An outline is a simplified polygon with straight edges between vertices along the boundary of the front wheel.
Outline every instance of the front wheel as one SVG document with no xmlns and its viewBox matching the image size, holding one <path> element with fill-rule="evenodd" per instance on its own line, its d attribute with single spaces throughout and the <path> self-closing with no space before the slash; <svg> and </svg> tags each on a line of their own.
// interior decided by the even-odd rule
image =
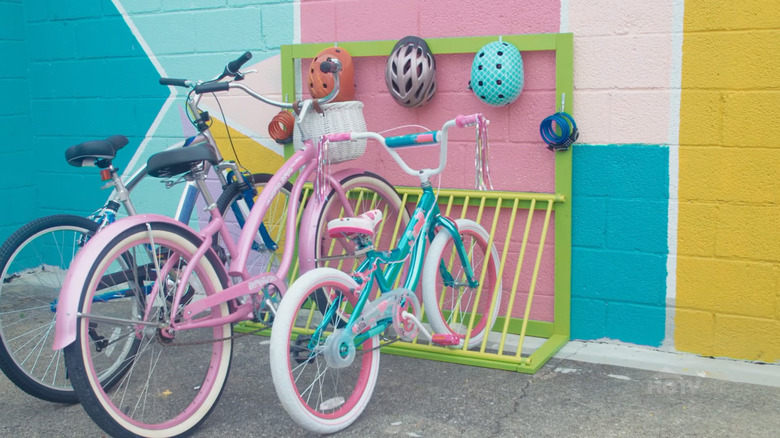
<svg viewBox="0 0 780 438">
<path fill-rule="evenodd" d="M 355 294 L 357 283 L 348 275 L 333 268 L 321 268 L 309 272 L 298 278 L 288 290 L 278 309 L 270 342 L 270 355 L 272 379 L 278 396 L 287 413 L 301 426 L 311 432 L 322 434 L 335 433 L 347 427 L 358 418 L 371 398 L 377 379 L 379 363 L 378 336 L 374 336 L 357 346 L 342 328 L 358 298 Z"/>
<path fill-rule="evenodd" d="M 422 281 L 423 299 L 425 309 L 432 328 L 436 333 L 451 333 L 457 335 L 460 340 L 458 347 L 462 347 L 466 341 L 469 348 L 480 344 L 495 322 L 500 307 L 501 293 L 501 280 L 499 276 L 499 258 L 494 244 L 488 251 L 489 234 L 483 227 L 471 220 L 460 219 L 455 221 L 468 261 L 459 256 L 458 244 L 445 229 L 438 232 L 429 249 L 424 264 Z M 468 263 L 473 270 L 474 276 L 470 285 L 465 267 Z M 477 284 L 483 276 L 484 269 L 484 282 Z"/>
<path fill-rule="evenodd" d="M 149 222 L 114 231 L 115 235 L 103 248 L 91 248 L 89 241 L 83 250 L 92 255 L 84 261 L 90 266 L 79 266 L 88 272 L 82 291 L 77 322 L 77 340 L 65 348 L 65 359 L 72 383 L 86 412 L 110 436 L 146 436 L 167 437 L 188 434 L 206 418 L 216 405 L 227 379 L 232 355 L 232 327 L 226 324 L 186 330 L 174 330 L 171 325 L 182 319 L 182 306 L 218 293 L 228 285 L 228 278 L 215 252 L 210 250 L 196 262 L 193 257 L 202 241 L 187 230 L 169 223 Z M 205 309 L 200 315 L 187 315 L 202 320 L 227 316 L 229 312 L 226 302 Z M 174 293 L 182 281 L 181 274 L 195 264 L 187 283 L 183 285 L 180 306 L 174 307 Z M 118 375 L 114 382 L 103 385 L 103 375 Z"/>
</svg>

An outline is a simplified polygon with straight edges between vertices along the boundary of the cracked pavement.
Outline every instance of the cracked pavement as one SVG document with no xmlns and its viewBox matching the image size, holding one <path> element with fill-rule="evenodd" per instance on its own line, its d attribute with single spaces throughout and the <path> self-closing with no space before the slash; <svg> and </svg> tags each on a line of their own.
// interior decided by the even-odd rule
<svg viewBox="0 0 780 438">
<path fill-rule="evenodd" d="M 371 401 L 361 417 L 337 437 L 391 436 L 414 437 L 493 436 L 498 437 L 520 437 L 525 436 L 566 437 L 731 436 L 774 437 L 780 429 L 780 388 L 574 361 L 555 357 L 534 375 L 422 360 L 382 354 L 379 379 Z M 196 433 L 198 437 L 230 436 L 249 437 L 311 437 L 290 419 L 279 404 L 270 379 L 267 341 L 262 337 L 248 336 L 237 339 L 230 379 L 218 406 Z M 49 437 L 98 437 L 105 436 L 78 405 L 67 406 L 44 402 L 23 394 L 2 375 L 0 379 L 0 436 Z"/>
</svg>

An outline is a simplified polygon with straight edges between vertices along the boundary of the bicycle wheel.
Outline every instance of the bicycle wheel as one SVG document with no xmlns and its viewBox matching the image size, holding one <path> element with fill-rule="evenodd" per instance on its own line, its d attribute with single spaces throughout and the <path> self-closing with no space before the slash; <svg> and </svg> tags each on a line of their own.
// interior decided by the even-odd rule
<svg viewBox="0 0 780 438">
<path fill-rule="evenodd" d="M 371 172 L 365 172 L 361 174 L 351 175 L 340 182 L 346 194 L 347 206 L 332 189 L 317 219 L 315 242 L 315 251 L 316 267 L 330 267 L 349 273 L 355 270 L 362 259 L 361 255 L 356 253 L 355 243 L 342 237 L 331 238 L 327 231 L 327 222 L 341 217 L 358 215 L 373 209 L 382 210 L 384 219 L 377 229 L 373 244 L 376 250 L 387 251 L 395 247 L 400 236 L 409 221 L 410 216 L 400 197 L 393 186 L 383 178 Z M 403 273 L 397 284 L 402 285 Z M 397 233 L 394 231 L 398 223 Z"/>
<path fill-rule="evenodd" d="M 379 363 L 378 335 L 370 338 L 356 349 L 354 343 L 338 341 L 338 335 L 345 332 L 337 328 L 349 317 L 350 310 L 357 300 L 354 291 L 357 285 L 349 275 L 331 268 L 320 268 L 302 275 L 289 288 L 278 309 L 270 341 L 270 355 L 272 379 L 278 396 L 285 410 L 299 425 L 312 432 L 324 434 L 337 432 L 347 427 L 358 418 L 371 398 L 377 379 Z"/>
<path fill-rule="evenodd" d="M 458 254 L 457 247 L 452 237 L 447 231 L 443 230 L 437 234 L 428 250 L 424 264 L 422 281 L 423 299 L 426 314 L 435 333 L 455 333 L 460 339 L 459 347 L 462 347 L 468 336 L 468 348 L 480 344 L 495 322 L 500 305 L 501 291 L 498 253 L 494 245 L 488 253 L 487 247 L 490 236 L 483 227 L 471 220 L 459 219 L 456 223 L 476 281 L 480 280 L 483 269 L 486 269 L 483 283 L 476 287 L 469 287 L 464 266 L 464 262 Z M 489 253 L 489 259 L 485 267 L 485 259 Z M 498 282 L 498 294 L 494 292 Z"/>
<path fill-rule="evenodd" d="M 152 222 L 133 226 L 120 232 L 91 259 L 79 306 L 76 341 L 65 348 L 65 359 L 73 385 L 86 412 L 104 431 L 113 436 L 177 436 L 191 432 L 209 415 L 222 393 L 229 371 L 232 353 L 231 324 L 185 330 L 174 330 L 170 324 L 179 320 L 182 306 L 220 292 L 228 283 L 227 276 L 215 252 L 209 251 L 197 262 L 181 297 L 181 306 L 174 310 L 172 296 L 180 282 L 179 274 L 190 265 L 201 239 L 180 227 L 167 223 Z M 196 317 L 223 317 L 229 313 L 228 305 L 223 303 L 208 309 Z M 122 368 L 126 369 L 112 385 L 101 385 L 102 375 Z M 129 343 L 135 345 L 136 353 L 124 361 L 115 351 Z"/>
<path fill-rule="evenodd" d="M 265 239 L 261 232 L 256 233 L 247 262 L 247 268 L 250 275 L 276 271 L 287 243 L 286 234 L 287 209 L 289 202 L 289 196 L 292 190 L 292 184 L 287 182 L 271 202 L 263 221 L 266 234 Z M 251 206 L 242 201 L 244 194 L 237 184 L 230 184 L 220 196 L 217 201 L 217 208 L 222 213 L 233 241 L 237 242 Z M 260 194 L 273 176 L 268 174 L 252 174 L 247 177 L 256 192 L 251 201 L 256 201 Z M 276 249 L 268 245 L 269 244 L 276 245 Z"/>
<path fill-rule="evenodd" d="M 99 225 L 83 217 L 68 215 L 56 215 L 37 219 L 25 225 L 11 235 L 0 248 L 0 327 L 0 368 L 15 385 L 27 393 L 43 400 L 61 403 L 76 403 L 78 399 L 69 381 L 61 351 L 53 351 L 55 309 L 62 283 L 76 252 L 82 246 L 82 238 L 94 235 Z"/>
</svg>

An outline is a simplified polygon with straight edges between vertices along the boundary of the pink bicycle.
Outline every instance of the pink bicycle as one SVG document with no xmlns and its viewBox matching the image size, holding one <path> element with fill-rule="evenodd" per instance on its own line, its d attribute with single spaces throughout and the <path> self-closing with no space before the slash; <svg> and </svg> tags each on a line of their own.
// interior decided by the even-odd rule
<svg viewBox="0 0 780 438">
<path fill-rule="evenodd" d="M 64 348 L 70 380 L 85 410 L 104 431 L 113 436 L 176 436 L 187 434 L 204 421 L 218 401 L 227 379 L 233 350 L 233 323 L 254 320 L 258 331 L 272 325 L 277 304 L 287 288 L 287 280 L 295 255 L 294 237 L 297 224 L 301 224 L 297 249 L 301 272 L 325 264 L 318 259 L 337 260 L 348 271 L 360 255 L 348 241 L 327 237 L 327 222 L 342 215 L 351 216 L 374 209 L 407 222 L 409 217 L 395 189 L 383 179 L 364 170 L 348 169 L 333 174 L 317 173 L 338 151 L 332 148 L 327 153 L 307 139 L 279 170 L 258 195 L 239 236 L 230 235 L 225 221 L 205 189 L 201 190 L 212 220 L 198 231 L 161 215 L 138 215 L 119 220 L 91 239 L 79 252 L 64 283 L 57 311 L 54 349 Z M 250 275 L 247 264 L 259 226 L 280 210 L 284 210 L 286 241 L 279 264 L 271 272 Z M 274 101 L 233 80 L 229 82 L 212 81 L 195 86 L 194 93 L 208 93 L 238 89 L 266 103 L 288 109 L 294 105 Z M 309 109 L 320 103 L 326 103 L 338 93 L 338 61 L 322 63 L 324 72 L 334 72 L 335 86 L 331 94 L 318 101 L 308 100 L 296 104 L 298 128 L 304 132 L 304 117 L 322 117 Z M 299 209 L 306 181 L 316 175 L 315 191 L 325 196 L 310 196 L 304 208 Z M 199 186 L 206 184 L 197 162 L 187 169 L 179 167 L 163 174 L 187 171 Z M 105 334 L 98 345 L 93 334 L 97 326 Z M 285 185 L 298 173 L 289 195 Z M 118 376 L 108 385 L 101 377 L 107 375 Z M 323 105 L 325 119 L 334 106 Z M 287 203 L 286 209 L 276 209 L 278 203 Z M 223 250 L 215 249 L 216 238 Z"/>
</svg>

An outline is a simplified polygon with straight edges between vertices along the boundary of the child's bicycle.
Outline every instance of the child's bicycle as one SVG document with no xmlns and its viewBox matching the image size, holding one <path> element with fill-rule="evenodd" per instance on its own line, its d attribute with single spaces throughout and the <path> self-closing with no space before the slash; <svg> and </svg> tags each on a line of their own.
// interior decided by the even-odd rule
<svg viewBox="0 0 780 438">
<path fill-rule="evenodd" d="M 270 181 L 271 174 L 243 174 L 235 162 L 223 161 L 211 132 L 208 115 L 197 108 L 201 95 L 188 96 L 187 105 L 198 134 L 150 158 L 149 163 L 124 181 L 113 163 L 118 151 L 128 144 L 127 137 L 116 135 L 103 140 L 90 141 L 70 147 L 65 153 L 66 162 L 76 167 L 94 166 L 100 169 L 101 178 L 113 191 L 106 204 L 88 217 L 63 214 L 48 216 L 33 220 L 10 235 L 0 248 L 0 367 L 7 377 L 22 390 L 43 400 L 73 404 L 78 400 L 66 373 L 62 352 L 52 350 L 55 311 L 62 283 L 76 253 L 95 233 L 115 221 L 122 207 L 126 215 L 138 214 L 129 194 L 149 174 L 158 175 L 161 170 L 174 166 L 190 169 L 192 165 L 205 175 L 213 167 L 222 188 L 216 204 L 237 236 L 256 195 Z M 249 272 L 264 272 L 279 262 L 275 251 L 286 244 L 281 224 L 291 185 L 282 190 L 276 209 L 258 229 L 252 248 Z M 199 188 L 194 179 L 189 177 L 166 181 L 166 187 L 182 184 L 183 188 L 175 216 L 181 222 L 188 223 L 192 220 Z M 250 58 L 245 55 L 229 64 L 221 76 L 235 77 L 241 65 Z M 89 331 L 96 344 L 103 342 L 111 335 L 97 324 Z M 162 78 L 161 84 L 194 87 L 194 82 Z M 108 383 L 111 376 L 107 375 L 103 380 Z"/>
<path fill-rule="evenodd" d="M 119 220 L 91 238 L 79 252 L 65 280 L 57 309 L 54 348 L 64 348 L 69 377 L 85 410 L 102 429 L 113 436 L 176 436 L 188 433 L 206 418 L 220 397 L 228 375 L 233 349 L 233 323 L 251 320 L 257 332 L 271 325 L 278 302 L 286 290 L 295 250 L 291 243 L 282 248 L 281 262 L 268 273 L 250 272 L 248 264 L 259 225 L 273 214 L 274 203 L 295 173 L 299 173 L 289 193 L 284 228 L 289 243 L 301 222 L 297 258 L 316 264 L 320 253 L 346 262 L 349 267 L 360 254 L 348 245 L 339 245 L 324 236 L 331 211 L 350 216 L 374 209 L 408 222 L 408 215 L 393 187 L 372 173 L 353 169 L 315 178 L 320 183 L 313 192 L 324 192 L 325 197 L 311 196 L 300 214 L 296 214 L 306 182 L 321 168 L 323 151 L 308 138 L 274 175 L 254 203 L 236 243 L 222 215 L 210 199 L 205 201 L 212 220 L 199 231 L 161 215 L 136 215 Z M 273 101 L 234 81 L 196 85 L 194 93 L 208 93 L 239 89 L 266 103 L 289 109 L 293 104 Z M 335 89 L 321 101 L 307 100 L 293 105 L 300 111 L 297 119 L 320 116 L 308 110 L 338 94 L 338 75 L 334 75 Z M 95 324 L 107 331 L 105 342 L 97 346 L 91 333 Z M 338 72 L 339 62 L 322 62 L 323 71 Z M 215 235 L 225 249 L 226 263 L 213 246 Z M 205 182 L 197 176 L 193 179 L 201 188 Z M 336 154 L 340 148 L 329 148 L 328 154 Z M 323 105 L 326 118 L 330 107 Z M 113 377 L 108 385 L 105 376 Z"/>
<path fill-rule="evenodd" d="M 498 253 L 494 245 L 489 248 L 489 235 L 483 227 L 468 219 L 453 220 L 441 215 L 429 178 L 442 172 L 446 165 L 448 129 L 454 126 L 462 127 L 486 122 L 480 114 L 458 117 L 445 123 L 440 131 L 385 138 L 375 133 L 349 133 L 323 136 L 331 142 L 369 138 L 381 143 L 406 173 L 421 177 L 422 194 L 396 248 L 389 251 L 377 251 L 372 246 L 373 231 L 382 219 L 381 212 L 369 212 L 361 216 L 331 221 L 328 228 L 331 235 L 349 238 L 366 250 L 366 258 L 352 275 L 326 267 L 309 271 L 293 283 L 279 305 L 271 337 L 270 354 L 272 377 L 278 396 L 289 415 L 302 427 L 315 433 L 333 433 L 345 428 L 357 419 L 371 398 L 379 370 L 380 338 L 411 340 L 418 335 L 439 345 L 470 347 L 479 344 L 495 322 L 500 304 L 501 284 Z M 394 149 L 400 147 L 440 143 L 439 168 L 415 170 L 409 167 Z M 421 274 L 422 300 L 433 335 L 421 322 L 421 306 L 415 292 Z M 409 269 L 401 288 L 393 289 L 394 280 L 402 269 Z M 374 285 L 378 285 L 381 295 L 373 295 Z M 425 247 L 428 240 L 430 244 L 426 255 Z"/>
</svg>

